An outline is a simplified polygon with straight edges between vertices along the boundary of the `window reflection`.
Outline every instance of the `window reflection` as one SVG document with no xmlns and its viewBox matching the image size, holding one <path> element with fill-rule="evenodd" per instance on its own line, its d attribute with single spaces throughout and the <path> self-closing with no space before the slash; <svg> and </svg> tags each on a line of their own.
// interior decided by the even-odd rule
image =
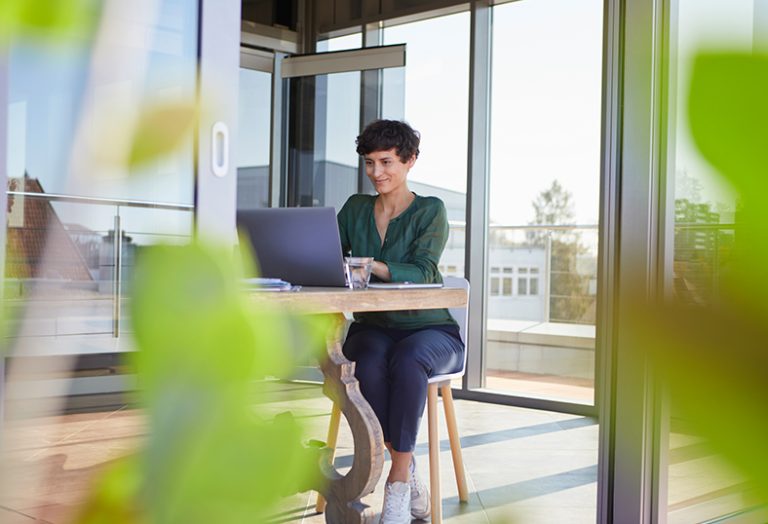
<svg viewBox="0 0 768 524">
<path fill-rule="evenodd" d="M 25 41 L 17 41 L 10 47 L 9 66 L 9 86 L 8 157 L 9 179 L 20 179 L 26 176 L 38 180 L 44 192 L 97 197 L 192 204 L 193 200 L 193 154 L 191 133 L 174 153 L 143 165 L 127 169 L 103 168 L 104 172 L 70 172 L 72 147 L 78 137 L 88 135 L 102 146 L 133 124 L 137 111 L 144 104 L 164 102 L 188 102 L 195 97 L 197 48 L 197 3 L 192 0 L 165 0 L 160 2 L 156 17 L 138 22 L 130 9 L 111 11 L 109 20 L 103 22 L 117 35 L 144 34 L 142 39 L 105 38 L 103 53 L 112 60 L 102 60 L 110 66 L 99 75 L 89 75 L 92 62 L 90 43 L 73 41 L 48 47 Z M 87 80 L 93 83 L 88 92 L 83 91 Z"/>
<path fill-rule="evenodd" d="M 678 111 L 671 120 L 670 134 L 674 144 L 670 152 L 670 176 L 674 181 L 674 247 L 671 271 L 671 291 L 676 300 L 695 306 L 711 305 L 718 300 L 721 277 L 727 273 L 736 240 L 734 225 L 737 221 L 737 197 L 710 164 L 699 154 L 688 129 L 687 101 L 692 59 L 697 51 L 715 48 L 750 52 L 768 30 L 757 21 L 758 1 L 738 0 L 726 3 L 679 0 L 675 44 L 677 56 L 668 62 L 676 67 L 669 77 L 676 78 L 676 85 L 670 85 L 670 97 Z M 737 471 L 709 449 L 706 441 L 672 403 L 670 407 L 666 521 L 670 523 L 739 520 L 746 522 L 762 522 L 765 516 L 742 513 L 756 504 L 755 488 Z"/>
<path fill-rule="evenodd" d="M 194 181 L 193 133 L 191 129 L 178 148 L 171 153 L 136 166 L 100 164 L 97 160 L 76 164 L 71 156 L 76 142 L 87 135 L 95 137 L 94 145 L 102 146 L 132 124 L 144 106 L 162 103 L 185 103 L 195 98 L 197 69 L 198 3 L 193 0 L 160 0 L 153 15 L 133 12 L 140 7 L 128 5 L 112 10 L 101 22 L 103 30 L 100 53 L 94 53 L 92 42 L 72 40 L 53 43 L 17 40 L 9 47 L 8 82 L 8 192 L 5 280 L 5 299 L 15 313 L 11 333 L 22 336 L 46 336 L 46 350 L 53 351 L 69 335 L 109 335 L 87 342 L 87 352 L 113 351 L 116 343 L 109 338 L 122 332 L 118 325 L 126 326 L 122 301 L 129 295 L 134 259 L 144 246 L 159 242 L 187 242 L 192 233 Z M 78 352 L 80 338 L 66 352 Z M 98 71 L 92 65 L 103 62 Z"/>
</svg>

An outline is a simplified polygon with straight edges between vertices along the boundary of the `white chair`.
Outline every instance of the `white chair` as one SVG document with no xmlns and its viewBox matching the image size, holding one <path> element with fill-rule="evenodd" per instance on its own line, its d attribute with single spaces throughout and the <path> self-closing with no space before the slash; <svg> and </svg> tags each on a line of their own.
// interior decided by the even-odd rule
<svg viewBox="0 0 768 524">
<path fill-rule="evenodd" d="M 468 492 L 451 388 L 451 380 L 461 377 L 465 374 L 468 350 L 465 348 L 463 364 L 460 370 L 454 373 L 434 376 L 428 380 L 427 405 L 430 477 L 431 511 L 431 523 L 442 523 L 442 505 L 440 491 L 439 460 L 439 450 L 440 444 L 437 423 L 437 400 L 439 387 L 442 397 L 459 497 L 460 502 L 468 502 Z M 336 449 L 341 413 L 339 407 L 334 403 L 328 432 L 327 445 L 331 452 L 331 462 Z M 468 307 L 450 308 L 450 313 L 459 326 L 462 341 L 466 344 L 466 334 L 468 315 Z M 445 287 L 466 289 L 469 300 L 469 282 L 462 277 L 444 277 Z M 325 508 L 325 499 L 319 494 L 315 510 L 322 513 Z"/>
</svg>

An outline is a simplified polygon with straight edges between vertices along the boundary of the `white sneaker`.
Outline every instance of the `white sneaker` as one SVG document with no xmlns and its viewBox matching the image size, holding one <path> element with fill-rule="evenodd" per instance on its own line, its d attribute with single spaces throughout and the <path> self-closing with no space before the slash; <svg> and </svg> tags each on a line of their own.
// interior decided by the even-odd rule
<svg viewBox="0 0 768 524">
<path fill-rule="evenodd" d="M 415 456 L 413 456 L 410 465 L 410 476 L 409 480 L 410 492 L 410 508 L 412 517 L 416 519 L 426 519 L 430 514 L 431 507 L 429 490 L 419 477 L 415 462 Z"/>
<path fill-rule="evenodd" d="M 385 486 L 384 501 L 381 515 L 380 524 L 410 524 L 411 520 L 410 505 L 410 487 L 408 483 L 402 482 L 386 482 Z"/>
</svg>

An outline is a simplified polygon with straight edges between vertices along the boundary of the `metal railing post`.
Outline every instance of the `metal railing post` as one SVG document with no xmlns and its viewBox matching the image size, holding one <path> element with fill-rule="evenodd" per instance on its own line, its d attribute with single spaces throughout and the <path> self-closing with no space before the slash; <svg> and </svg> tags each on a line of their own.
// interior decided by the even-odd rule
<svg viewBox="0 0 768 524">
<path fill-rule="evenodd" d="M 551 298 L 550 296 L 551 290 L 551 280 L 552 276 L 551 272 L 552 236 L 551 230 L 547 230 L 546 234 L 545 251 L 545 268 L 544 273 L 546 276 L 544 284 L 545 286 L 544 293 L 545 299 L 544 304 L 545 308 L 544 313 L 544 318 L 545 322 L 550 322 L 550 314 L 551 306 L 550 302 Z"/>
<path fill-rule="evenodd" d="M 114 243 L 113 250 L 114 267 L 113 280 L 113 337 L 118 338 L 120 333 L 121 297 L 121 279 L 122 239 L 122 235 L 120 211 L 120 206 L 117 206 L 117 211 L 114 220 L 114 232 L 113 239 Z"/>
</svg>

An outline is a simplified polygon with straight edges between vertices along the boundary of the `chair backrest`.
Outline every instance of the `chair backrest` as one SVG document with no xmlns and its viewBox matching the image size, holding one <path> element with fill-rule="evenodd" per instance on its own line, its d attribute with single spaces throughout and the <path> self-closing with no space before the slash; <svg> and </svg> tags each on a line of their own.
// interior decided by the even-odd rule
<svg viewBox="0 0 768 524">
<path fill-rule="evenodd" d="M 464 358 L 461 370 L 453 374 L 433 376 L 429 379 L 429 383 L 440 382 L 463 376 L 466 368 L 468 349 L 466 346 L 467 337 L 468 313 L 468 305 L 460 307 L 450 308 L 449 312 L 457 323 L 459 327 L 461 339 L 465 344 Z M 467 298 L 469 301 L 470 286 L 469 282 L 463 277 L 448 276 L 444 277 L 444 288 L 458 288 L 465 289 L 467 293 Z"/>
</svg>

